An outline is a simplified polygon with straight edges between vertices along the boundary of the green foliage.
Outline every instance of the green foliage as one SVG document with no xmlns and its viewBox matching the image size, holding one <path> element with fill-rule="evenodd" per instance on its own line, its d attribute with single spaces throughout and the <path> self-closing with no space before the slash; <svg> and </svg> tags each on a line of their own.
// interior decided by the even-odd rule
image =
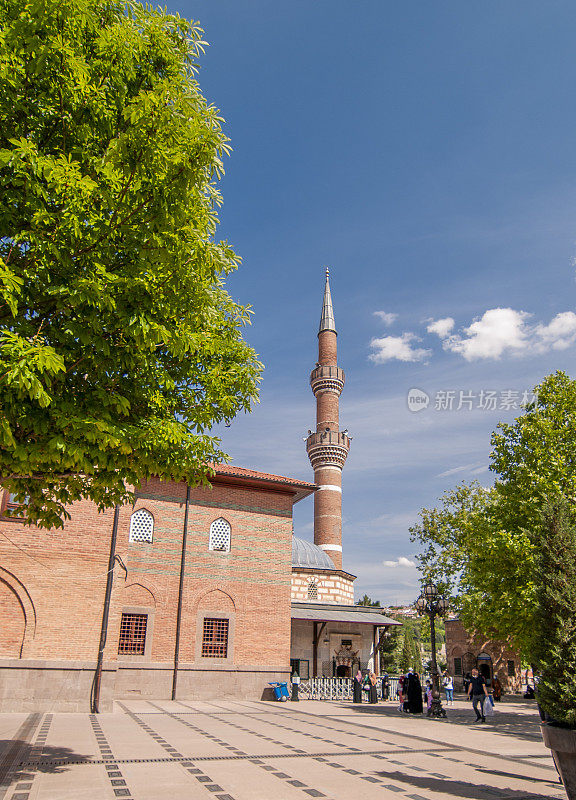
<svg viewBox="0 0 576 800">
<path fill-rule="evenodd" d="M 441 589 L 452 593 L 452 602 L 467 629 L 503 641 L 510 641 L 528 660 L 532 651 L 537 599 L 536 565 L 542 537 L 541 518 L 547 503 L 573 499 L 576 495 L 576 384 L 565 373 L 559 372 L 547 377 L 535 390 L 537 398 L 513 424 L 500 424 L 492 437 L 491 469 L 498 475 L 494 487 L 488 490 L 478 484 L 462 485 L 444 495 L 439 508 L 422 510 L 420 524 L 411 528 L 412 538 L 424 548 L 418 560 L 424 575 L 438 582 Z"/>
<path fill-rule="evenodd" d="M 402 639 L 402 648 L 398 660 L 398 665 L 400 673 L 405 673 L 409 668 L 413 667 L 413 639 L 409 631 L 405 630 Z"/>
<path fill-rule="evenodd" d="M 230 148 L 218 110 L 203 98 L 196 79 L 197 60 L 205 45 L 200 28 L 185 19 L 127 0 L 2 0 L 0 7 L 0 293 L 0 474 L 6 488 L 22 497 L 29 496 L 28 521 L 45 527 L 60 526 L 67 515 L 63 505 L 86 496 L 104 508 L 130 499 L 129 487 L 152 475 L 192 482 L 205 481 L 210 472 L 207 462 L 224 460 L 218 440 L 208 435 L 212 425 L 251 407 L 261 366 L 239 331 L 249 320 L 249 310 L 235 303 L 224 289 L 224 279 L 240 262 L 229 244 L 214 239 L 221 197 L 215 186 Z"/>
<path fill-rule="evenodd" d="M 380 661 L 382 669 L 388 672 L 395 672 L 397 668 L 397 651 L 400 645 L 401 639 L 401 630 L 400 626 L 394 626 L 387 629 L 386 633 L 382 638 L 379 645 Z"/>
<path fill-rule="evenodd" d="M 570 520 L 570 511 L 566 501 L 561 501 L 546 508 L 540 536 L 541 545 L 536 562 L 535 577 L 537 586 L 535 616 L 535 634 L 533 642 L 533 657 L 540 676 L 538 687 L 538 703 L 557 721 L 576 728 L 576 684 L 574 679 L 576 665 L 576 528 Z"/>
<path fill-rule="evenodd" d="M 366 593 L 360 600 L 358 600 L 356 604 L 362 606 L 380 607 L 380 600 L 373 601 Z"/>
</svg>

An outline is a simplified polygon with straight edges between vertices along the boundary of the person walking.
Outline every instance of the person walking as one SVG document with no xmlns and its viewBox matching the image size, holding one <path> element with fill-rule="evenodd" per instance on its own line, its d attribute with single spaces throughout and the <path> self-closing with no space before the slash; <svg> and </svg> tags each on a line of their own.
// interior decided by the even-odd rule
<svg viewBox="0 0 576 800">
<path fill-rule="evenodd" d="M 371 671 L 369 674 L 369 702 L 372 704 L 378 704 L 377 689 L 377 679 L 375 673 Z"/>
<path fill-rule="evenodd" d="M 413 714 L 419 714 L 423 713 L 423 691 L 418 673 L 414 672 L 408 675 L 408 686 L 407 690 L 408 706 L 407 710 Z"/>
<path fill-rule="evenodd" d="M 353 680 L 353 703 L 362 703 L 362 673 L 359 667 L 358 670 Z"/>
<path fill-rule="evenodd" d="M 501 700 L 502 692 L 502 685 L 498 678 L 499 677 L 495 677 L 493 683 L 493 699 L 498 702 Z"/>
<path fill-rule="evenodd" d="M 383 701 L 386 701 L 390 699 L 390 679 L 388 673 L 384 672 L 382 676 L 381 684 L 382 698 Z"/>
<path fill-rule="evenodd" d="M 476 718 L 475 723 L 481 722 L 485 723 L 484 706 L 484 701 L 488 694 L 485 677 L 479 674 L 478 669 L 474 668 L 472 671 L 470 681 L 468 688 L 468 695 L 472 700 L 473 708 L 476 714 Z"/>
<path fill-rule="evenodd" d="M 453 706 L 453 694 L 454 684 L 452 676 L 446 671 L 443 677 L 443 686 L 445 691 L 446 699 L 446 703 Z"/>
</svg>

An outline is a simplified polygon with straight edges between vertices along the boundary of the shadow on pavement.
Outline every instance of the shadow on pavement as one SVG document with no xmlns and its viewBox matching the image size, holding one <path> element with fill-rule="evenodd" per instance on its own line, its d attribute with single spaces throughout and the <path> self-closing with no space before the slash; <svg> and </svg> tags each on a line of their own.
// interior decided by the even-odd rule
<svg viewBox="0 0 576 800">
<path fill-rule="evenodd" d="M 46 745 L 42 746 L 42 755 L 37 757 L 30 754 L 31 747 L 30 743 L 16 739 L 8 742 L 20 754 L 13 763 L 13 768 L 22 780 L 22 772 L 33 772 L 56 773 L 63 772 L 76 763 L 89 761 L 94 757 L 75 752 L 73 749 L 65 747 L 55 747 Z M 0 740 L 0 753 L 5 744 L 7 740 Z"/>
<path fill-rule="evenodd" d="M 419 719 L 424 722 L 433 721 L 447 724 L 481 728 L 491 732 L 513 736 L 520 739 L 542 741 L 540 729 L 540 721 L 536 711 L 529 716 L 506 709 L 504 705 L 499 705 L 493 717 L 489 718 L 482 726 L 474 724 L 474 713 L 472 709 L 447 709 L 447 718 L 443 720 L 429 720 L 425 714 L 419 715 L 409 714 L 399 711 L 397 706 L 392 704 L 386 705 L 381 703 L 373 705 L 356 705 L 348 703 L 341 703 L 340 707 L 346 708 L 361 716 L 370 716 L 375 715 L 388 718 L 401 719 Z M 426 729 L 423 724 L 422 734 L 424 737 Z"/>
<path fill-rule="evenodd" d="M 412 787 L 451 795 L 458 798 L 467 798 L 477 800 L 494 800 L 499 794 L 498 790 L 493 787 L 479 785 L 460 780 L 421 777 L 408 775 L 398 771 L 391 772 L 383 771 L 378 771 L 374 773 L 382 779 L 388 779 L 407 784 Z M 507 788 L 502 790 L 502 798 L 509 800 L 550 800 L 550 795 L 534 794 L 525 790 L 514 790 Z M 560 790 L 561 784 L 555 784 Z"/>
</svg>

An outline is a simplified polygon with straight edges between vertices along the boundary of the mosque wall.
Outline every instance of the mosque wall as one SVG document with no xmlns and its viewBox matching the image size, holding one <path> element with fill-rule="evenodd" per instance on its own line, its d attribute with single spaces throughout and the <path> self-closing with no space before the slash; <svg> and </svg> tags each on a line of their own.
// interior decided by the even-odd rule
<svg viewBox="0 0 576 800">
<path fill-rule="evenodd" d="M 241 480 L 228 484 L 215 478 L 212 488 L 192 488 L 189 510 L 178 675 L 178 698 L 187 699 L 218 697 L 260 698 L 269 694 L 268 682 L 289 678 L 292 511 L 295 491 L 290 485 L 257 487 Z M 88 710 L 99 645 L 114 511 L 99 512 L 91 502 L 81 502 L 69 507 L 71 518 L 62 530 L 42 530 L 0 517 L 0 612 L 0 710 Z M 100 710 L 110 710 L 114 699 L 141 697 L 165 699 L 171 696 L 186 489 L 184 484 L 154 480 L 138 489 L 134 505 L 120 508 L 113 586 L 105 651 Z"/>
<path fill-rule="evenodd" d="M 328 622 L 319 635 L 317 677 L 332 677 L 336 675 L 343 677 L 351 677 L 360 664 L 361 669 L 374 669 L 374 626 L 369 624 L 354 624 L 342 622 Z M 314 650 L 313 646 L 314 628 L 314 621 L 292 619 L 291 662 L 300 661 L 305 662 L 302 677 L 308 672 L 311 678 L 314 672 Z"/>
<path fill-rule="evenodd" d="M 345 574 L 340 574 L 336 572 L 330 572 L 306 570 L 292 570 L 292 601 L 300 601 L 350 605 L 354 605 L 354 597 L 353 580 Z"/>
</svg>

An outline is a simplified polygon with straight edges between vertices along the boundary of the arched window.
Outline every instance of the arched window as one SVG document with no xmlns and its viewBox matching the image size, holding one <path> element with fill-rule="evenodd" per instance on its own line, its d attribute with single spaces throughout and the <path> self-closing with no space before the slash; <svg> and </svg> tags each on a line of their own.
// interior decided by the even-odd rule
<svg viewBox="0 0 576 800">
<path fill-rule="evenodd" d="M 154 521 L 154 517 L 147 509 L 140 509 L 133 513 L 131 517 L 130 525 L 129 542 L 134 543 L 153 543 Z"/>
<path fill-rule="evenodd" d="M 308 592 L 307 592 L 309 600 L 314 600 L 318 599 L 318 583 L 314 579 L 309 582 L 308 587 Z"/>
<path fill-rule="evenodd" d="M 212 522 L 210 527 L 209 550 L 223 552 L 229 552 L 231 547 L 231 526 L 224 518 L 218 518 Z"/>
</svg>

